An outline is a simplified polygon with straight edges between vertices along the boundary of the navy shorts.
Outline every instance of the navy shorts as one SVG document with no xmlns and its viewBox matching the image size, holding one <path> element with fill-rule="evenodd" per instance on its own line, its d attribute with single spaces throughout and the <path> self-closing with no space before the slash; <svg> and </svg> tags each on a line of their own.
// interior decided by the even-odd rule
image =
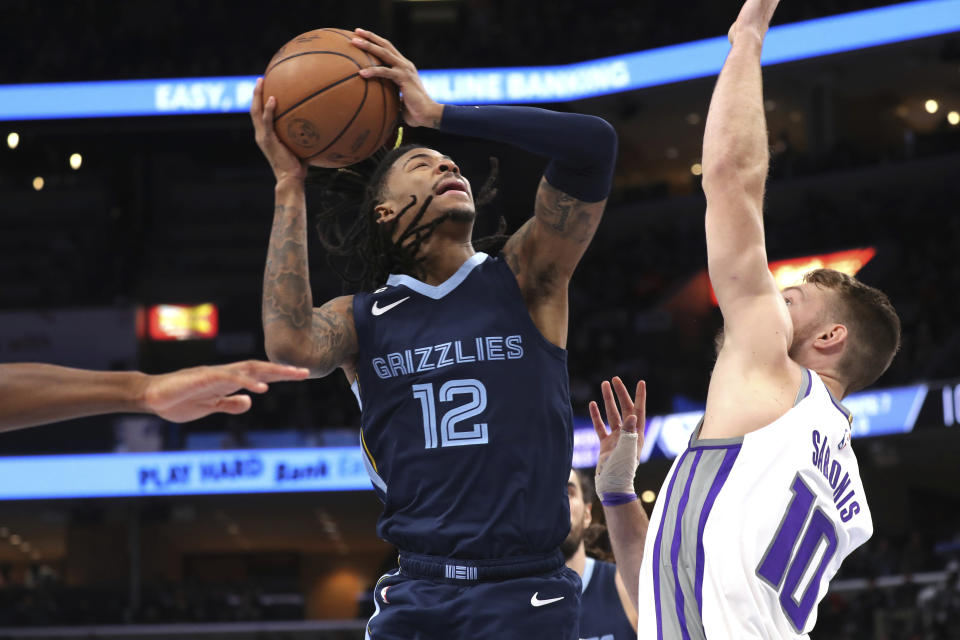
<svg viewBox="0 0 960 640">
<path fill-rule="evenodd" d="M 548 573 L 490 581 L 467 582 L 406 576 L 400 569 L 384 575 L 377 583 L 374 594 L 375 612 L 368 622 L 366 640 L 454 640 L 458 639 L 483 640 L 577 640 L 579 636 L 579 611 L 581 580 L 575 571 L 563 566 Z"/>
</svg>

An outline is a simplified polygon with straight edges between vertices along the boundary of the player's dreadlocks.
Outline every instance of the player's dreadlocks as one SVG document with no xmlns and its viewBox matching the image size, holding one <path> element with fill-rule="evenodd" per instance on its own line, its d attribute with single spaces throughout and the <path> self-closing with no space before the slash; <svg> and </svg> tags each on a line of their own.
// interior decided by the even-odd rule
<svg viewBox="0 0 960 640">
<path fill-rule="evenodd" d="M 313 172 L 311 183 L 321 185 L 320 206 L 315 217 L 319 239 L 328 253 L 328 263 L 344 282 L 345 287 L 369 291 L 383 285 L 390 273 L 405 274 L 422 279 L 424 275 L 422 260 L 418 255 L 423 243 L 447 217 L 442 216 L 431 222 L 419 224 L 434 196 L 430 196 L 420 203 L 414 196 L 394 220 L 378 225 L 375 207 L 383 201 L 386 178 L 395 161 L 408 151 L 421 145 L 406 144 L 388 151 L 382 151 L 367 160 L 343 169 Z M 478 251 L 499 252 L 506 240 L 505 221 L 502 217 L 496 235 L 474 240 L 473 245 Z M 477 207 L 488 204 L 496 195 L 495 183 L 498 172 L 497 158 L 491 158 L 491 173 L 477 195 Z M 400 218 L 410 219 L 397 242 L 393 242 L 393 235 Z"/>
</svg>

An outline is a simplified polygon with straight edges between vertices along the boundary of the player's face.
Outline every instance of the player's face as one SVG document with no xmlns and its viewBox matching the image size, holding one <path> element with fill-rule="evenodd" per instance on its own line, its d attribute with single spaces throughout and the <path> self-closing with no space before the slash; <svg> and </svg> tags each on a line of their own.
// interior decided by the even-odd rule
<svg viewBox="0 0 960 640">
<path fill-rule="evenodd" d="M 421 226 L 442 217 L 461 223 L 472 223 L 476 215 L 474 200 L 469 181 L 460 174 L 459 168 L 451 158 L 432 149 L 419 147 L 409 151 L 396 160 L 387 176 L 385 192 L 387 196 L 384 208 L 395 214 L 400 214 L 397 218 L 397 237 L 406 229 L 425 203 L 429 201 L 426 211 L 416 225 Z M 401 212 L 413 202 L 416 202 L 403 213 Z"/>
<path fill-rule="evenodd" d="M 570 532 L 562 545 L 562 550 L 568 559 L 579 547 L 583 539 L 584 532 L 592 521 L 592 517 L 583 499 L 582 489 L 576 472 L 571 470 L 568 480 L 567 488 L 571 519 L 571 527 Z"/>
<path fill-rule="evenodd" d="M 790 350 L 790 356 L 796 360 L 803 350 L 819 332 L 823 328 L 827 315 L 827 309 L 829 292 L 809 283 L 803 283 L 797 286 L 789 287 L 783 290 L 783 296 L 793 323 L 793 340 Z"/>
<path fill-rule="evenodd" d="M 571 521 L 571 529 L 578 527 L 583 528 L 584 515 L 585 509 L 581 487 L 576 472 L 571 470 L 568 480 L 567 488 L 570 507 Z"/>
</svg>

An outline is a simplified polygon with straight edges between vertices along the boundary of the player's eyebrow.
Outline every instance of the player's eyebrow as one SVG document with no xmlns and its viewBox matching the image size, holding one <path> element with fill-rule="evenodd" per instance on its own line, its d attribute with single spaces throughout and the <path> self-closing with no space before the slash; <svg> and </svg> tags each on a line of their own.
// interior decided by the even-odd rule
<svg viewBox="0 0 960 640">
<path fill-rule="evenodd" d="M 797 286 L 791 286 L 784 289 L 783 290 L 784 293 L 793 290 L 798 291 L 801 296 L 801 297 L 805 298 L 805 294 L 801 288 Z"/>
<path fill-rule="evenodd" d="M 432 156 L 427 153 L 419 153 L 410 157 L 404 164 L 404 169 L 406 169 L 407 165 L 412 161 L 419 158 L 431 158 Z M 453 161 L 451 160 L 453 159 L 446 155 L 442 155 L 441 158 L 442 159 Z"/>
</svg>

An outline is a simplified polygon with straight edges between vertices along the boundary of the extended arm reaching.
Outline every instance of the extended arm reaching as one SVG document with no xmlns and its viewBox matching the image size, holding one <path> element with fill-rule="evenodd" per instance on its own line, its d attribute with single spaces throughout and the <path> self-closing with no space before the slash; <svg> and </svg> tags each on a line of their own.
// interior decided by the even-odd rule
<svg viewBox="0 0 960 640">
<path fill-rule="evenodd" d="M 0 432 L 91 415 L 122 412 L 152 413 L 174 422 L 186 422 L 217 412 L 240 414 L 251 407 L 250 397 L 244 394 L 230 395 L 242 388 L 259 394 L 267 390 L 267 383 L 284 380 L 303 380 L 307 374 L 306 370 L 264 362 L 248 361 L 228 365 L 197 367 L 160 375 L 149 375 L 138 372 L 105 372 L 76 369 L 46 364 L 22 363 L 0 365 Z"/>
<path fill-rule="evenodd" d="M 727 341 L 737 340 L 740 332 L 750 332 L 750 341 L 757 340 L 751 329 L 758 314 L 766 317 L 769 327 L 772 320 L 780 331 L 771 333 L 776 347 L 788 345 L 790 324 L 785 308 L 771 316 L 771 303 L 780 295 L 767 267 L 762 214 L 764 191 L 768 168 L 768 141 L 764 111 L 760 57 L 762 44 L 778 0 L 747 0 L 729 34 L 732 46 L 715 88 L 707 117 L 703 148 L 703 185 L 707 200 L 706 229 L 709 274 L 724 317 Z"/>
</svg>

